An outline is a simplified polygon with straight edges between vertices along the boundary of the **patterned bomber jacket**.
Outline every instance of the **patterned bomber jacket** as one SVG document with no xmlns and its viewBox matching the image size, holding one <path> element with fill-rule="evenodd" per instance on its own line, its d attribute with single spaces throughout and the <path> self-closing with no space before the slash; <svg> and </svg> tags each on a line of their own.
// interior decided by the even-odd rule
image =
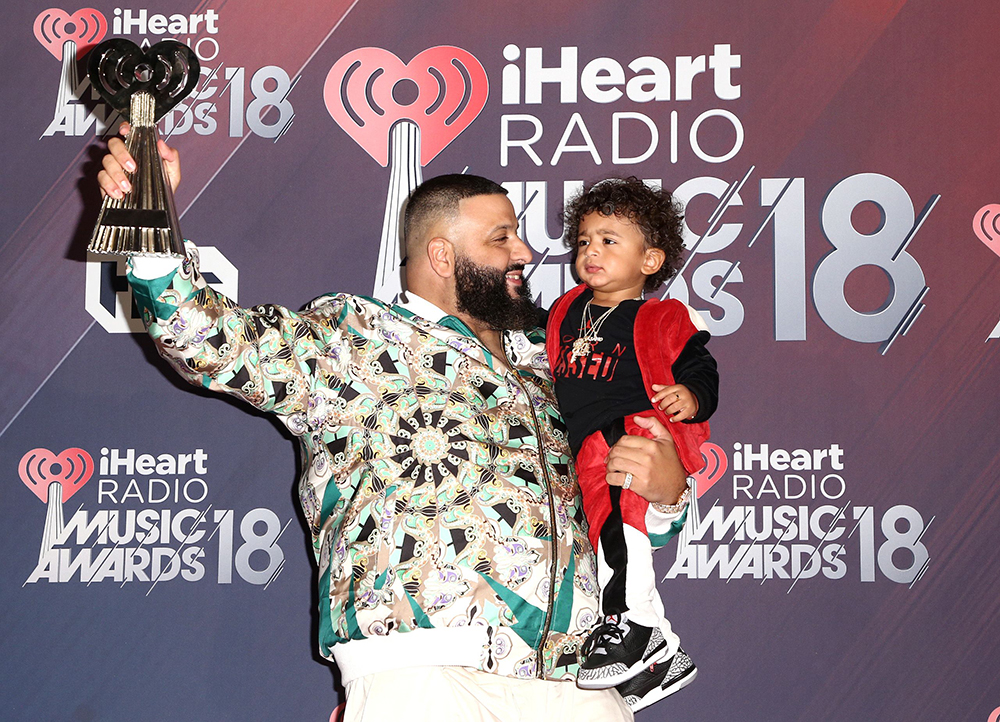
<svg viewBox="0 0 1000 722">
<path fill-rule="evenodd" d="M 241 398 L 260 409 L 274 413 L 300 441 L 304 456 L 298 495 L 310 530 L 318 568 L 320 652 L 340 665 L 343 682 L 385 668 L 454 663 L 512 677 L 574 678 L 577 670 L 577 649 L 597 618 L 596 570 L 587 537 L 565 427 L 557 408 L 541 332 L 504 334 L 507 364 L 499 364 L 460 320 L 449 316 L 437 323 L 373 299 L 340 294 L 320 297 L 300 313 L 272 304 L 243 309 L 208 286 L 197 270 L 197 250 L 191 247 L 189 258 L 176 271 L 154 281 L 129 276 L 145 322 L 159 352 L 192 384 Z"/>
</svg>

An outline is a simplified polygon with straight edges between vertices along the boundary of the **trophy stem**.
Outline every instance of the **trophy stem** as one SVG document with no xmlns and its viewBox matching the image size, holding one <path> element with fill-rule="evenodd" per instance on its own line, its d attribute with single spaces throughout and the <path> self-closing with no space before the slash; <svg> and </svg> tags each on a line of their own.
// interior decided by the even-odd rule
<svg viewBox="0 0 1000 722">
<path fill-rule="evenodd" d="M 126 148 L 136 163 L 136 172 L 129 174 L 132 190 L 119 199 L 106 197 L 88 250 L 95 253 L 184 258 L 183 241 L 172 194 L 163 164 L 157 149 L 158 134 L 155 124 L 155 101 L 148 92 L 137 92 L 131 96 L 129 119 L 131 130 L 126 141 Z"/>
<path fill-rule="evenodd" d="M 51 482 L 47 489 L 47 511 L 46 518 L 39 555 L 39 564 L 43 563 L 46 555 L 52 550 L 64 528 L 64 522 L 62 500 L 62 484 L 58 482 Z"/>
<path fill-rule="evenodd" d="M 405 202 L 409 195 L 422 181 L 420 161 L 420 128 L 411 120 L 402 120 L 394 125 L 390 132 L 390 177 L 382 229 L 380 247 L 373 292 L 373 296 L 388 302 L 394 302 L 402 290 L 401 267 L 402 251 L 402 219 Z"/>
</svg>

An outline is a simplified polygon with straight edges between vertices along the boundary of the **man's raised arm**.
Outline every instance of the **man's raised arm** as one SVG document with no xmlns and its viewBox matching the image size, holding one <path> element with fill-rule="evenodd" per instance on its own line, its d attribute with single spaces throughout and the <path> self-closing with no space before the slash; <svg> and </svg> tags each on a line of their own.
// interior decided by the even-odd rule
<svg viewBox="0 0 1000 722">
<path fill-rule="evenodd" d="M 278 305 L 263 305 L 245 309 L 210 287 L 198 270 L 198 250 L 190 243 L 186 260 L 136 257 L 130 260 L 129 282 L 144 323 L 159 352 L 190 384 L 235 396 L 263 410 L 286 415 L 307 409 L 311 368 L 342 335 L 331 316 L 335 304 L 328 304 L 303 315 Z M 126 174 L 136 167 L 120 138 L 109 141 L 109 152 L 104 158 L 98 180 L 103 193 L 117 198 L 131 188 Z M 161 141 L 158 148 L 174 190 L 180 182 L 179 153 Z"/>
</svg>

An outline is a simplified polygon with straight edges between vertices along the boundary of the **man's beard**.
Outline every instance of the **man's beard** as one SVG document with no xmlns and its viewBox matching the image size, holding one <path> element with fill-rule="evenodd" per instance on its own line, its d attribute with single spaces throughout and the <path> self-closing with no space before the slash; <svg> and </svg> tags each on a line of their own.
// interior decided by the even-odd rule
<svg viewBox="0 0 1000 722">
<path fill-rule="evenodd" d="M 502 271 L 488 266 L 480 266 L 464 256 L 458 255 L 456 259 L 455 275 L 457 303 L 458 310 L 483 323 L 492 330 L 527 330 L 538 326 L 538 310 L 532 301 L 527 280 L 522 278 L 522 283 L 517 289 L 517 297 L 512 297 L 508 289 L 506 273 L 523 269 L 523 265 L 515 264 Z"/>
</svg>

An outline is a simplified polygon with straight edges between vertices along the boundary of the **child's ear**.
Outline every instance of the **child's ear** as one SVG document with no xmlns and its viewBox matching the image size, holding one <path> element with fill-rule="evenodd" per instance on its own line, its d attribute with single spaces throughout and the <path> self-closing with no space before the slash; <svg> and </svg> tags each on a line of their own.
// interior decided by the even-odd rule
<svg viewBox="0 0 1000 722">
<path fill-rule="evenodd" d="M 658 248 L 647 248 L 644 254 L 644 258 L 641 269 L 643 274 L 649 276 L 653 275 L 659 271 L 665 261 L 665 254 L 663 250 Z"/>
</svg>

